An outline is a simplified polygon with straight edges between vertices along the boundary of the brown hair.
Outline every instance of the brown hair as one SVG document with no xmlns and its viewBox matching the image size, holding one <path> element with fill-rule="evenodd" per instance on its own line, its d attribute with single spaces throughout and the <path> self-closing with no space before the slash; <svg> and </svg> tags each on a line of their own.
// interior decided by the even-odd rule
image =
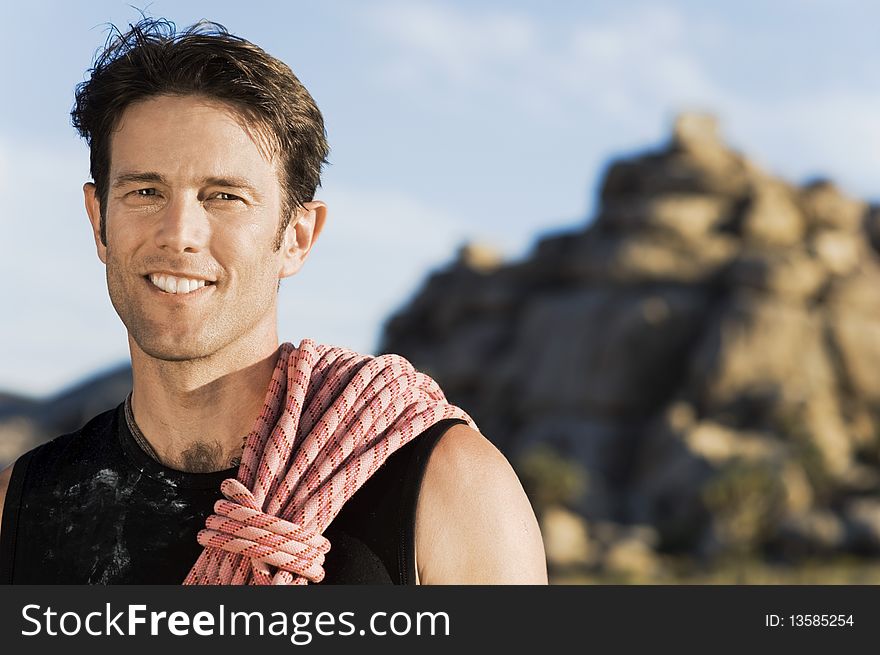
<svg viewBox="0 0 880 655">
<path fill-rule="evenodd" d="M 322 116 L 312 97 L 287 65 L 246 40 L 233 35 L 217 23 L 202 21 L 181 31 L 170 21 L 145 17 L 123 34 L 114 26 L 103 50 L 98 55 L 87 79 L 76 87 L 74 107 L 71 112 L 73 125 L 90 146 L 90 167 L 101 209 L 101 239 L 106 246 L 106 209 L 108 196 L 110 160 L 110 137 L 125 109 L 134 102 L 161 95 L 201 95 L 230 105 L 270 148 L 270 154 L 280 154 L 283 177 L 280 181 L 286 188 L 282 219 L 275 246 L 278 250 L 292 210 L 313 199 L 329 150 Z"/>
</svg>

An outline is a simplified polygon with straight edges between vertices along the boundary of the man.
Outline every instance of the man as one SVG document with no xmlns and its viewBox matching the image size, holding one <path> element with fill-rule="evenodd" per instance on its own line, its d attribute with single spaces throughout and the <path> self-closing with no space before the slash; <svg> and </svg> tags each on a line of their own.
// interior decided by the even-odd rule
<svg viewBox="0 0 880 655">
<path fill-rule="evenodd" d="M 84 185 L 85 203 L 113 305 L 128 330 L 134 387 L 125 404 L 25 455 L 0 475 L 0 579 L 16 583 L 265 583 L 269 582 L 404 583 L 546 583 L 546 569 L 540 533 L 530 505 L 508 462 L 477 430 L 465 413 L 446 402 L 435 383 L 396 357 L 372 358 L 303 340 L 298 349 L 278 342 L 277 292 L 281 279 L 299 272 L 325 224 L 328 208 L 314 197 L 328 150 L 322 117 L 312 98 L 286 65 L 217 25 L 204 23 L 179 33 L 166 21 L 145 20 L 111 42 L 77 92 L 72 121 L 90 145 L 92 182 Z"/>
</svg>

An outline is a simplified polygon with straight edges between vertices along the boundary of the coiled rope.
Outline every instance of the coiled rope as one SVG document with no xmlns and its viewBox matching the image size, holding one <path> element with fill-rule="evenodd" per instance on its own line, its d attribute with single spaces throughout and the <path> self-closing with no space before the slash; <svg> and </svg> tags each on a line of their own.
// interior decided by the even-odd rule
<svg viewBox="0 0 880 655">
<path fill-rule="evenodd" d="M 220 491 L 227 500 L 218 500 L 197 540 L 204 549 L 183 584 L 306 584 L 324 579 L 323 561 L 331 545 L 322 534 L 342 507 L 392 453 L 439 421 L 449 418 L 463 418 L 474 430 L 478 427 L 462 409 L 448 403 L 438 384 L 399 355 L 388 354 L 374 357 L 340 347 L 321 345 L 304 338 L 297 349 L 291 343 L 283 343 L 262 410 L 246 440 L 237 478 L 224 480 Z"/>
</svg>

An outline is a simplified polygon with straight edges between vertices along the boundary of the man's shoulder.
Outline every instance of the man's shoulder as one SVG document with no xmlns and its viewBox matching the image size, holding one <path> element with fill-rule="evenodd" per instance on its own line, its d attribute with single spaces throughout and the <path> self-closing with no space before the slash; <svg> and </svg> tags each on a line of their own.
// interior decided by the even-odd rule
<svg viewBox="0 0 880 655">
<path fill-rule="evenodd" d="M 12 463 L 0 472 L 0 516 L 2 516 L 4 504 L 13 468 Z"/>
<path fill-rule="evenodd" d="M 534 513 L 516 474 L 507 459 L 483 434 L 464 424 L 457 424 L 445 431 L 432 452 L 426 468 L 418 503 L 416 526 L 419 576 L 421 584 L 443 583 L 542 583 L 547 579 L 542 540 Z"/>
<path fill-rule="evenodd" d="M 89 448 L 92 440 L 104 438 L 107 432 L 112 429 L 114 418 L 118 407 L 98 414 L 74 431 L 63 433 L 35 446 L 22 454 L 4 471 L 9 477 L 17 462 L 21 461 L 38 459 L 42 462 L 63 461 L 67 460 L 72 449 Z"/>
<path fill-rule="evenodd" d="M 59 435 L 34 447 L 18 456 L 15 460 L 0 472 L 0 517 L 2 515 L 13 472 L 20 462 L 27 462 L 29 470 L 31 461 L 38 460 L 40 464 L 39 469 L 45 477 L 52 478 L 54 474 L 53 467 L 62 466 L 71 461 L 71 453 L 77 449 L 88 448 L 92 439 L 103 437 L 112 426 L 118 407 L 98 414 L 88 421 L 81 427 L 76 430 Z"/>
<path fill-rule="evenodd" d="M 0 534 L 2 534 L 2 520 L 6 497 L 12 472 L 13 465 L 10 465 L 0 472 Z"/>
</svg>

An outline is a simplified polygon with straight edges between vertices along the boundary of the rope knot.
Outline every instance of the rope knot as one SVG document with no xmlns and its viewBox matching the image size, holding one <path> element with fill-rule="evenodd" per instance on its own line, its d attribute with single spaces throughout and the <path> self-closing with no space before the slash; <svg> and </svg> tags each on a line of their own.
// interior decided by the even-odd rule
<svg viewBox="0 0 880 655">
<path fill-rule="evenodd" d="M 197 538 L 201 546 L 218 548 L 231 553 L 241 555 L 251 560 L 255 582 L 259 584 L 283 584 L 297 581 L 290 574 L 315 583 L 320 582 L 324 577 L 323 563 L 331 543 L 322 535 L 273 515 L 265 513 L 259 508 L 251 491 L 237 480 L 229 478 L 222 483 L 221 491 L 228 500 L 218 500 L 214 507 L 215 513 L 206 519 L 206 528 L 200 531 Z"/>
</svg>

